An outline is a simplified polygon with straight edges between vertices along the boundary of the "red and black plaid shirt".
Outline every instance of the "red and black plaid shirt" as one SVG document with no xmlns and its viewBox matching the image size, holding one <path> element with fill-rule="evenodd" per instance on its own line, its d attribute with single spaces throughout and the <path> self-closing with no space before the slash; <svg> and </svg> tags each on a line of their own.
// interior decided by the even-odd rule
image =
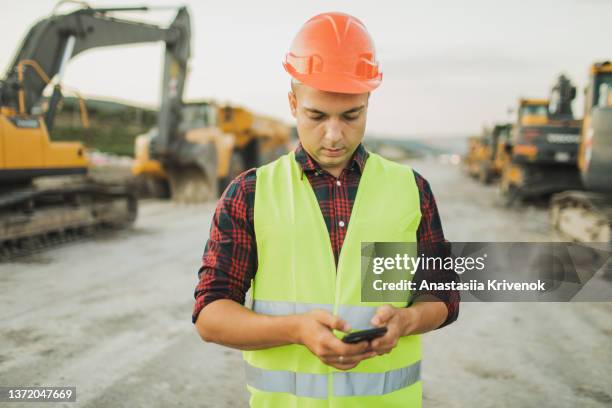
<svg viewBox="0 0 612 408">
<path fill-rule="evenodd" d="M 257 270 L 257 253 L 254 226 L 254 209 L 256 178 L 256 169 L 251 169 L 236 177 L 226 189 L 218 203 L 198 274 L 199 280 L 194 293 L 195 301 L 192 317 L 193 323 L 204 306 L 218 299 L 230 299 L 244 305 L 245 295 Z M 316 196 L 328 230 L 336 263 L 345 237 L 362 172 L 368 157 L 368 151 L 360 144 L 347 167 L 338 178 L 321 169 L 317 162 L 309 156 L 300 143 L 295 152 L 295 158 L 308 178 Z M 420 196 L 420 205 L 422 216 L 417 234 L 417 242 L 419 253 L 439 253 L 440 243 L 444 242 L 443 230 L 434 197 L 427 181 L 415 171 L 414 173 Z M 419 291 L 413 299 L 425 293 L 433 295 L 445 303 L 448 310 L 448 317 L 441 327 L 449 324 L 457 319 L 459 308 L 459 295 L 457 291 Z M 443 282 L 458 281 L 457 275 L 453 271 L 439 270 L 427 270 L 415 275 L 414 280 L 419 288 L 421 278 L 431 282 Z M 344 222 L 343 227 L 339 226 L 340 221 Z"/>
</svg>

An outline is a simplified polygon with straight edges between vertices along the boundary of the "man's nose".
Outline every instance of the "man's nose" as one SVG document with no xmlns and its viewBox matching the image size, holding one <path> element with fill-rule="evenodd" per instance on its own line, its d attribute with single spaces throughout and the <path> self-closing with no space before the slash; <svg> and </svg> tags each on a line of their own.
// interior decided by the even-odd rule
<svg viewBox="0 0 612 408">
<path fill-rule="evenodd" d="M 330 117 L 326 124 L 325 131 L 325 138 L 328 142 L 335 143 L 342 139 L 342 130 L 341 123 L 339 119 L 334 117 Z"/>
</svg>

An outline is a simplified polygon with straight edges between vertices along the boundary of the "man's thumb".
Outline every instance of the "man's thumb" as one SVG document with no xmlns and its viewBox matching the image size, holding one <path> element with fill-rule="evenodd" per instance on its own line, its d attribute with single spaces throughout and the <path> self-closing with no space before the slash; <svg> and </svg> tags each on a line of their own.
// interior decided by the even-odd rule
<svg viewBox="0 0 612 408">
<path fill-rule="evenodd" d="M 390 320 L 393 315 L 393 308 L 388 305 L 384 305 L 379 308 L 374 316 L 371 321 L 371 324 L 375 326 L 382 326 L 386 324 Z"/>
<path fill-rule="evenodd" d="M 331 329 L 339 330 L 345 332 L 351 331 L 347 322 L 342 319 L 327 312 L 322 315 L 323 319 L 320 322 L 327 326 Z"/>
</svg>

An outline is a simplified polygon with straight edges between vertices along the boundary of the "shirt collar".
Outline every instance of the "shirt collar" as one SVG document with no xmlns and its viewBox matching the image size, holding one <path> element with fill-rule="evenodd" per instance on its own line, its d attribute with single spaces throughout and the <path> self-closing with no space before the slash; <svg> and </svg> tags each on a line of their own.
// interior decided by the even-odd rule
<svg viewBox="0 0 612 408">
<path fill-rule="evenodd" d="M 305 150 L 300 142 L 295 150 L 295 159 L 301 167 L 304 172 L 315 171 L 322 171 L 320 166 Z M 362 143 L 360 143 L 352 156 L 347 169 L 355 169 L 362 173 L 365 166 L 365 163 L 369 155 Z"/>
</svg>

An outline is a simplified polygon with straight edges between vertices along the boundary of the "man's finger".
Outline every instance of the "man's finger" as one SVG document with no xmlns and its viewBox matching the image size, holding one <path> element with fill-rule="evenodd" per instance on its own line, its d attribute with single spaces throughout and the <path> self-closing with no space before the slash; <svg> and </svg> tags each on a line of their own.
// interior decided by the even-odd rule
<svg viewBox="0 0 612 408">
<path fill-rule="evenodd" d="M 327 364 L 337 369 L 345 371 L 353 368 L 357 366 L 358 364 L 359 363 L 349 364 L 345 364 L 334 363 L 330 364 Z"/>
<path fill-rule="evenodd" d="M 375 350 L 379 350 L 385 348 L 394 348 L 397 343 L 398 339 L 395 335 L 391 333 L 388 333 L 384 336 L 379 338 L 372 341 L 371 343 L 371 347 Z"/>
<path fill-rule="evenodd" d="M 326 344 L 327 348 L 332 354 L 339 355 L 349 356 L 350 355 L 357 355 L 369 351 L 370 345 L 368 341 L 362 341 L 358 343 L 354 344 L 348 344 L 343 342 L 337 338 L 334 337 L 334 339 L 330 339 L 330 341 Z"/>
<path fill-rule="evenodd" d="M 373 340 L 371 343 L 371 347 L 374 349 L 379 349 L 381 348 L 390 346 L 392 341 L 392 336 L 389 336 L 389 334 L 386 335 Z"/>
<path fill-rule="evenodd" d="M 350 332 L 350 327 L 347 322 L 337 316 L 335 316 L 324 310 L 318 310 L 317 313 L 317 319 L 323 324 L 332 329 L 338 330 L 344 332 Z"/>
<path fill-rule="evenodd" d="M 374 351 L 367 351 L 369 352 L 362 353 L 358 355 L 348 356 L 342 356 L 342 359 L 338 356 L 330 356 L 323 359 L 322 360 L 324 363 L 341 369 L 348 369 L 346 368 L 340 368 L 346 366 L 350 366 L 349 368 L 356 366 L 360 362 L 366 359 L 374 357 L 378 355 L 378 353 Z"/>
</svg>

